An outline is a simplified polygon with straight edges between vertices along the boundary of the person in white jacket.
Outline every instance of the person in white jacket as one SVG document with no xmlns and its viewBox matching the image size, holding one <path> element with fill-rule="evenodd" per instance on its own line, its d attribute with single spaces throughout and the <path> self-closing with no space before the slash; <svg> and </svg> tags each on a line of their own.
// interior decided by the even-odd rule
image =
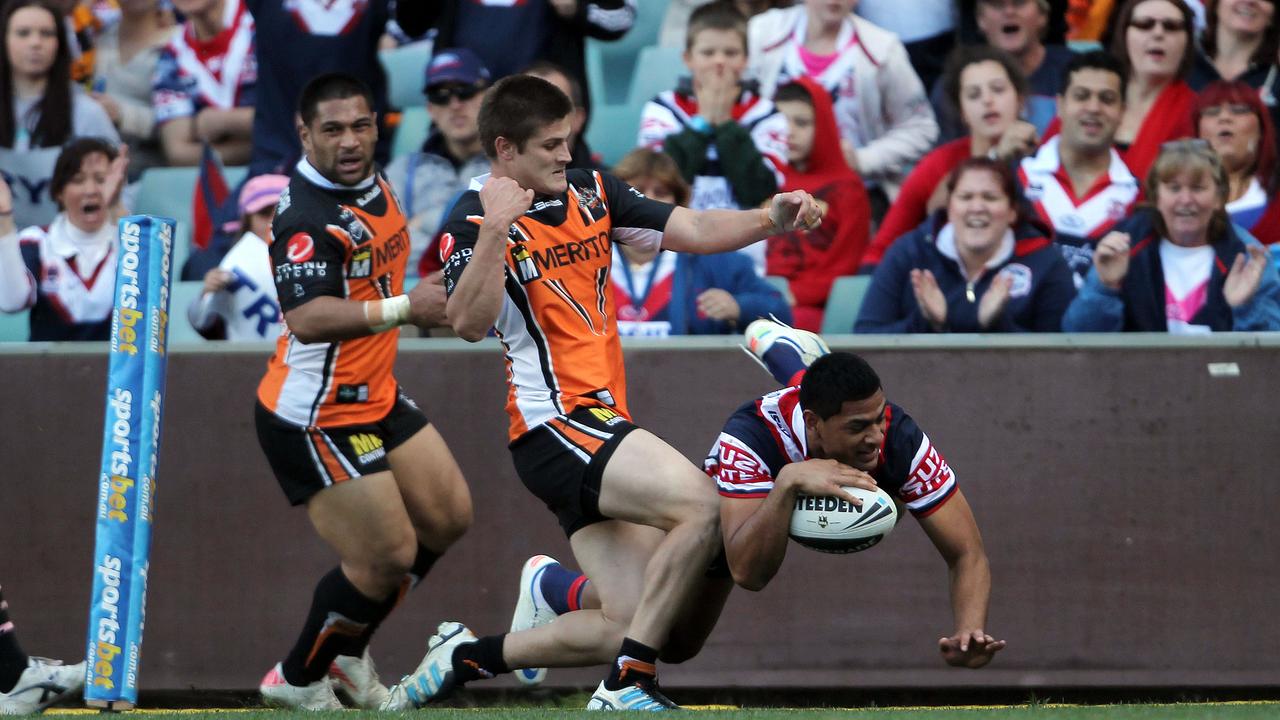
<svg viewBox="0 0 1280 720">
<path fill-rule="evenodd" d="M 802 5 L 768 11 L 752 18 L 749 24 L 749 73 L 759 81 L 762 94 L 771 99 L 775 88 L 808 74 L 833 93 L 834 107 L 846 161 L 871 185 L 878 185 L 891 201 L 910 167 L 932 148 L 940 132 L 924 88 L 910 62 L 906 49 L 896 35 L 852 14 L 858 0 L 806 0 Z"/>
</svg>

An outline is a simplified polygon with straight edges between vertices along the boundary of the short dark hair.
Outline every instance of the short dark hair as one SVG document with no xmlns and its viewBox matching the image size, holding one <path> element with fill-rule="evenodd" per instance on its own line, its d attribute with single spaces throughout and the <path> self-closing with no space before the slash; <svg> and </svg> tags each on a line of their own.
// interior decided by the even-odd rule
<svg viewBox="0 0 1280 720">
<path fill-rule="evenodd" d="M 706 30 L 720 30 L 739 33 L 745 51 L 748 45 L 748 20 L 734 5 L 730 0 L 716 0 L 697 8 L 690 14 L 686 34 L 686 51 L 691 49 L 697 34 Z"/>
<path fill-rule="evenodd" d="M 1113 56 L 1120 61 L 1124 70 L 1123 76 L 1127 79 L 1132 69 L 1127 48 L 1127 32 L 1137 6 L 1149 0 L 1127 0 L 1120 7 L 1108 27 L 1112 33 L 1109 50 Z M 1185 79 L 1190 70 L 1197 51 L 1193 32 L 1194 26 L 1194 13 L 1184 0 L 1165 0 L 1176 8 L 1182 16 L 1186 41 L 1183 56 L 1177 70 L 1177 78 Z"/>
<path fill-rule="evenodd" d="M 116 146 L 104 138 L 94 137 L 78 137 L 65 144 L 55 162 L 49 186 L 50 197 L 56 198 L 80 170 L 85 159 L 90 155 L 100 153 L 106 156 L 109 162 L 115 160 L 118 155 Z M 61 201 L 58 208 L 62 209 Z"/>
<path fill-rule="evenodd" d="M 846 352 L 833 352 L 819 358 L 810 365 L 803 377 L 800 387 L 800 404 L 803 409 L 813 411 L 820 419 L 825 420 L 839 413 L 845 402 L 865 400 L 882 388 L 880 379 L 872 367 L 862 357 Z"/>
<path fill-rule="evenodd" d="M 570 89 L 570 98 L 574 105 L 575 109 L 585 109 L 585 99 L 581 82 L 571 74 L 561 65 L 549 60 L 537 60 L 524 69 L 522 73 L 536 76 L 559 75 L 564 77 Z"/>
<path fill-rule="evenodd" d="M 943 76 L 943 85 L 946 97 L 955 112 L 960 116 L 961 77 L 965 69 L 972 65 L 984 62 L 994 62 L 999 64 L 1005 71 L 1019 98 L 1025 98 L 1028 93 L 1028 84 L 1026 78 L 1017 62 L 1005 51 L 989 45 L 959 45 L 948 55 Z"/>
<path fill-rule="evenodd" d="M 796 82 L 792 82 L 778 88 L 774 97 L 774 104 L 790 101 L 795 102 L 803 102 L 812 107 L 814 106 L 814 101 L 812 96 L 808 89 L 800 83 Z"/>
<path fill-rule="evenodd" d="M 1071 83 L 1072 77 L 1076 72 L 1086 69 L 1094 69 L 1114 73 L 1119 79 L 1119 92 L 1123 103 L 1126 93 L 1128 80 L 1126 76 L 1125 67 L 1113 54 L 1100 50 L 1074 54 L 1064 68 L 1061 74 L 1059 95 L 1064 95 Z"/>
<path fill-rule="evenodd" d="M 314 120 L 321 102 L 360 96 L 364 98 L 370 110 L 375 108 L 373 93 L 368 85 L 355 76 L 340 71 L 319 75 L 307 83 L 300 96 L 298 111 L 304 125 L 309 125 Z"/>
<path fill-rule="evenodd" d="M 573 103 L 559 88 L 547 81 L 531 75 L 513 75 L 499 80 L 486 94 L 479 109 L 478 122 L 479 133 L 486 155 L 491 159 L 496 158 L 496 141 L 500 136 L 514 143 L 518 151 L 523 152 L 525 144 L 537 131 L 550 124 L 568 117 L 574 110 Z"/>
</svg>

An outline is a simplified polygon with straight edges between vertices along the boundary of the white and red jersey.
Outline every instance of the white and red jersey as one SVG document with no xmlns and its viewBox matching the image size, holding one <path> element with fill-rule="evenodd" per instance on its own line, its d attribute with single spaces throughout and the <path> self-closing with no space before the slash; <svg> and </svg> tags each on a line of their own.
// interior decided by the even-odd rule
<svg viewBox="0 0 1280 720">
<path fill-rule="evenodd" d="M 1044 143 L 1035 155 L 1023 159 L 1018 170 L 1018 178 L 1027 200 L 1041 219 L 1054 229 L 1055 239 L 1075 277 L 1076 285 L 1079 289 L 1092 264 L 1093 250 L 1097 242 L 1122 219 L 1129 216 L 1140 195 L 1140 185 L 1116 150 L 1112 148 L 1110 166 L 1081 197 L 1075 194 L 1070 178 L 1062 165 L 1059 150 L 1060 136 L 1055 136 Z"/>
<path fill-rule="evenodd" d="M 763 498 L 770 492 L 778 474 L 785 465 L 810 459 L 799 396 L 799 385 L 775 391 L 743 405 L 731 415 L 704 464 L 704 469 L 716 482 L 720 496 L 731 498 Z M 886 428 L 877 468 L 870 473 L 882 489 L 901 500 L 915 517 L 924 517 L 935 511 L 952 497 L 957 487 L 955 474 L 927 436 L 900 406 L 888 403 L 885 410 Z"/>
<path fill-rule="evenodd" d="M 26 297 L 20 308 L 30 308 L 31 341 L 84 341 L 109 339 L 114 298 L 117 257 L 116 225 L 110 221 L 95 233 L 85 233 L 70 223 L 60 212 L 48 228 L 31 226 L 17 234 L 23 266 Z M 2 280 L 12 283 L 19 273 L 15 267 Z"/>
<path fill-rule="evenodd" d="M 197 39 L 190 21 L 175 29 L 170 41 L 162 50 L 158 60 L 152 90 L 152 103 L 158 125 L 173 119 L 193 116 L 206 107 L 225 109 L 254 106 L 257 75 L 254 20 L 241 0 L 227 0 L 223 17 L 223 30 L 208 40 Z"/>
</svg>

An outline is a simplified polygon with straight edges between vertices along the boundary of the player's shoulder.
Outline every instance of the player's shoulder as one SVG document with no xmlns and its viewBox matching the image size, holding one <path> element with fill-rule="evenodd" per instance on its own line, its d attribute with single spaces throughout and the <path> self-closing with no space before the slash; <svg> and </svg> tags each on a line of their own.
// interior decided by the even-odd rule
<svg viewBox="0 0 1280 720">
<path fill-rule="evenodd" d="M 472 188 L 465 191 L 461 194 L 449 209 L 442 226 L 447 231 L 455 231 L 459 226 L 474 225 L 484 216 L 484 209 L 477 189 Z"/>
</svg>

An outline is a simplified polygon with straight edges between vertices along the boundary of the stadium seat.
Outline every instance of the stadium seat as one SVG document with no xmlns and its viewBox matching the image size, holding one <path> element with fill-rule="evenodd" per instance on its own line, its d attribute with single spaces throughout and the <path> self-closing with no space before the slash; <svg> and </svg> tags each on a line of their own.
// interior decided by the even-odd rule
<svg viewBox="0 0 1280 720">
<path fill-rule="evenodd" d="M 639 128 L 641 108 L 628 105 L 618 106 L 597 106 L 593 108 L 591 120 L 586 133 L 588 143 L 592 151 L 599 154 L 604 164 L 611 167 L 635 147 Z"/>
<path fill-rule="evenodd" d="M 193 327 L 188 318 L 187 309 L 191 302 L 200 295 L 203 285 L 203 281 L 178 281 L 174 280 L 170 297 L 169 324 L 169 333 L 168 342 L 172 344 L 176 343 L 207 342 Z"/>
<path fill-rule="evenodd" d="M 24 310 L 13 314 L 5 313 L 0 313 L 0 342 L 26 342 L 30 335 L 29 310 Z"/>
<path fill-rule="evenodd" d="M 637 107 L 641 107 L 661 92 L 675 88 L 681 76 L 687 74 L 687 69 L 682 58 L 682 52 L 677 48 L 653 46 L 643 48 L 638 55 L 637 66 L 643 71 L 635 73 L 629 93 L 628 104 Z"/>
<path fill-rule="evenodd" d="M 177 221 L 177 230 L 175 239 L 173 266 L 179 273 L 190 253 L 192 196 L 198 173 L 198 167 L 154 167 L 145 171 L 139 181 L 139 188 L 135 197 L 133 212 L 171 218 Z M 225 167 L 224 174 L 229 187 L 234 190 L 248 173 L 246 167 Z"/>
<path fill-rule="evenodd" d="M 419 150 L 428 136 L 430 125 L 430 117 L 425 108 L 420 106 L 406 109 L 401 113 L 400 122 L 395 131 L 392 148 L 392 157 L 396 158 Z"/>
<path fill-rule="evenodd" d="M 668 0 L 646 0 L 637 3 L 637 17 L 631 29 L 620 39 L 613 41 L 604 41 L 588 38 L 586 48 L 588 91 L 592 100 L 593 109 L 601 105 L 619 105 L 626 102 L 641 50 L 648 46 L 656 45 L 661 26 L 666 13 Z"/>
<path fill-rule="evenodd" d="M 852 333 L 860 307 L 871 280 L 869 275 L 839 276 L 832 285 L 823 319 L 822 330 L 823 335 Z"/>
<path fill-rule="evenodd" d="M 432 43 L 422 42 L 379 52 L 379 58 L 387 76 L 388 98 L 392 107 L 402 110 L 422 106 L 424 102 L 423 89 L 425 73 L 432 51 Z"/>
<path fill-rule="evenodd" d="M 764 278 L 767 282 L 780 292 L 789 304 L 794 305 L 794 297 L 791 292 L 788 279 L 782 276 L 775 276 L 771 275 Z"/>
</svg>

